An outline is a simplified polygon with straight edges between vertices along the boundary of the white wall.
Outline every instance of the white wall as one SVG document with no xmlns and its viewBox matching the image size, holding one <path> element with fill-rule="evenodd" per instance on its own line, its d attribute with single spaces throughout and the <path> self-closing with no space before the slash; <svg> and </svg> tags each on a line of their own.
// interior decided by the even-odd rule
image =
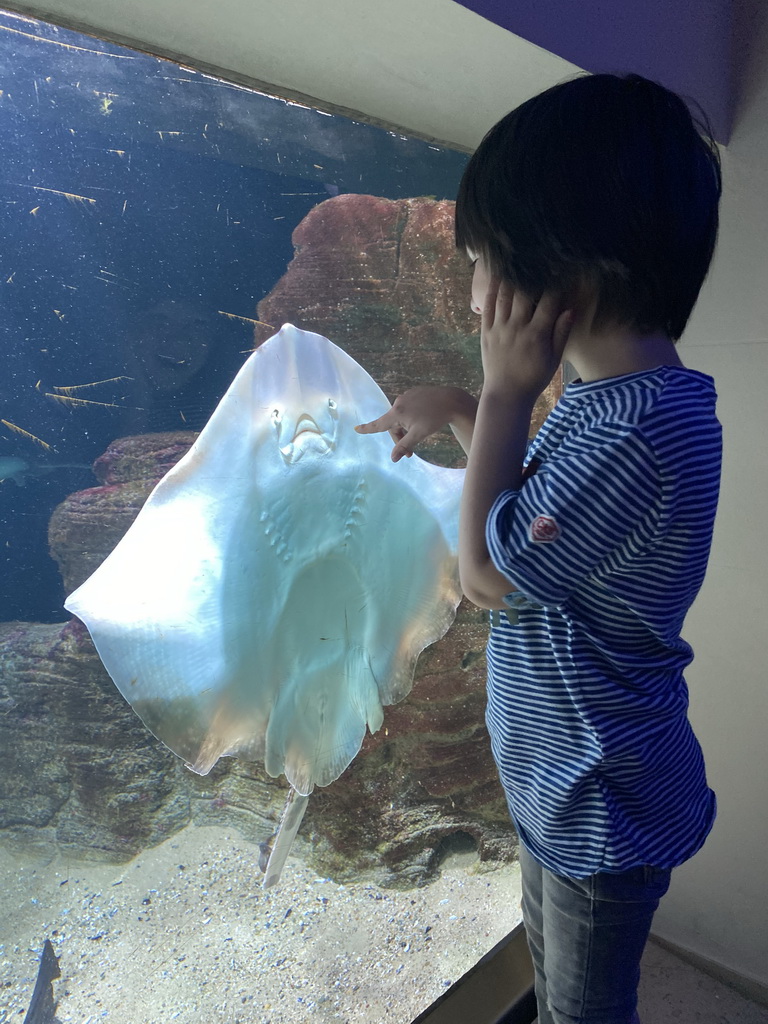
<svg viewBox="0 0 768 1024">
<path fill-rule="evenodd" d="M 715 377 L 719 395 L 718 412 L 724 428 L 724 467 L 721 499 L 709 572 L 703 589 L 688 618 L 685 634 L 697 654 L 688 674 L 691 697 L 691 717 L 704 748 L 710 781 L 719 798 L 719 814 L 714 830 L 702 851 L 678 872 L 655 921 L 657 934 L 768 985 L 768 397 L 768 72 L 765 60 L 752 60 L 744 100 L 728 150 L 723 153 L 724 187 L 720 241 L 713 268 L 681 346 L 684 362 Z M 768 35 L 764 28 L 753 40 L 754 56 L 767 53 Z"/>
<path fill-rule="evenodd" d="M 725 435 L 723 490 L 709 577 L 685 627 L 697 657 L 689 672 L 691 716 L 707 756 L 710 780 L 719 797 L 719 820 L 702 853 L 678 872 L 656 922 L 659 935 L 768 985 L 768 670 L 768 396 L 768 70 L 757 69 L 748 82 L 748 99 L 724 158 L 725 184 L 720 245 L 713 270 L 683 343 L 682 356 L 689 365 L 716 376 Z M 229 70 L 235 79 L 256 78 L 463 146 L 474 146 L 488 127 L 509 108 L 574 71 L 573 66 L 485 22 L 448 0 L 278 0 L 120 0 L 46 0 L 46 8 L 63 23 L 99 27 L 107 37 L 143 42 L 158 53 L 184 55 L 190 62 Z M 755 55 L 768 52 L 766 33 L 752 39 Z M 36 5 L 17 1 L 14 6 L 34 10 Z"/>
</svg>

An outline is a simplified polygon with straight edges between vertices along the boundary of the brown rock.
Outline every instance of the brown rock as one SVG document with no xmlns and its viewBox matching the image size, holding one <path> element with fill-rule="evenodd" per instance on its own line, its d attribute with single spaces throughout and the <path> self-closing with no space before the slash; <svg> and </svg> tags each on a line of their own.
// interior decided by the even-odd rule
<svg viewBox="0 0 768 1024">
<path fill-rule="evenodd" d="M 112 442 L 104 453 L 96 461 L 93 467 L 95 475 L 102 485 L 114 485 L 128 482 L 136 484 L 141 482 L 150 489 L 173 467 L 188 450 L 197 436 L 197 432 L 185 431 L 168 432 L 120 438 Z"/>
<path fill-rule="evenodd" d="M 390 399 L 417 384 L 453 384 L 478 395 L 482 380 L 478 317 L 470 308 L 471 270 L 467 256 L 456 249 L 454 238 L 454 202 L 424 198 L 391 200 L 365 195 L 342 195 L 318 204 L 292 233 L 295 255 L 282 278 L 258 307 L 258 318 L 277 329 L 285 322 L 325 335 L 352 355 L 376 380 Z M 444 465 L 461 465 L 462 453 L 449 433 L 446 440 L 431 439 L 420 453 Z M 532 433 L 537 430 L 563 387 L 559 373 L 533 410 Z M 272 327 L 256 327 L 256 343 L 261 343 L 273 333 Z"/>
</svg>

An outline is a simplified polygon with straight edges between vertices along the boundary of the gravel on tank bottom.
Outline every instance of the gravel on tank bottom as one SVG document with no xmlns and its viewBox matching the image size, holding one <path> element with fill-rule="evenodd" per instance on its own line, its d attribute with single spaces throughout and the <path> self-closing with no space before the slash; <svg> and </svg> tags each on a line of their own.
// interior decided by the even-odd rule
<svg viewBox="0 0 768 1024">
<path fill-rule="evenodd" d="M 258 867 L 258 847 L 220 827 L 191 827 L 125 865 L 99 865 L 58 859 L 46 865 L 28 862 L 0 848 L 0 1024 L 20 1023 L 30 1004 L 44 939 L 51 938 L 63 976 L 53 983 L 61 1024 L 202 1024 L 292 1024 L 299 1021 L 408 1024 L 519 922 L 520 879 L 517 864 L 479 871 L 473 859 L 457 855 L 444 861 L 440 876 L 426 887 L 399 892 L 366 882 L 342 885 L 320 877 L 295 858 L 289 861 L 279 886 L 264 892 Z"/>
</svg>

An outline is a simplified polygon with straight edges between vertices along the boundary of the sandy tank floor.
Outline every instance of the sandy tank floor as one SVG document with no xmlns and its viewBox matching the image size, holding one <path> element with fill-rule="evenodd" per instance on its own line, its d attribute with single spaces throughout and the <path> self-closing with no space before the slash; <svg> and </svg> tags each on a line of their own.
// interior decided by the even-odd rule
<svg viewBox="0 0 768 1024">
<path fill-rule="evenodd" d="M 43 942 L 49 937 L 60 960 L 61 978 L 54 983 L 58 1020 L 65 1024 L 218 1024 L 291 1024 L 300 1020 L 349 1024 L 408 1024 L 520 921 L 520 884 L 517 864 L 481 872 L 473 855 L 455 855 L 444 862 L 440 877 L 427 887 L 400 892 L 367 883 L 340 885 L 320 877 L 297 860 L 289 860 L 279 887 L 262 891 L 257 847 L 225 829 L 189 827 L 163 844 L 118 867 L 56 860 L 46 865 L 30 863 L 0 849 L 0 1024 L 21 1023 L 32 996 Z"/>
</svg>

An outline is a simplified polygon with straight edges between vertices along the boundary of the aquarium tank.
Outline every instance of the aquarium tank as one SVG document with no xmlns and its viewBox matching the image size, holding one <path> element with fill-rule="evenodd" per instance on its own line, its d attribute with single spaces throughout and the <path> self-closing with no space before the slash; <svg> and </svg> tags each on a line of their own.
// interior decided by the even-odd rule
<svg viewBox="0 0 768 1024">
<path fill-rule="evenodd" d="M 4 169 L 0 407 L 0 945 L 0 1022 L 21 1021 L 35 998 L 37 1019 L 66 1022 L 284 1024 L 305 1020 L 410 1024 L 520 922 L 517 847 L 484 730 L 486 615 L 463 600 L 448 631 L 422 652 L 411 680 L 337 779 L 317 782 L 276 885 L 262 885 L 291 786 L 283 774 L 267 771 L 255 742 L 194 772 L 145 723 L 112 680 L 84 623 L 63 606 L 124 538 L 155 487 L 187 456 L 246 361 L 287 323 L 327 338 L 373 379 L 389 400 L 416 383 L 455 383 L 477 393 L 481 382 L 478 323 L 469 306 L 470 267 L 453 240 L 453 201 L 467 155 L 407 135 L 244 88 L 179 65 L 15 14 L 0 13 L 0 127 Z M 156 587 L 147 557 L 129 575 L 112 574 L 106 593 L 128 609 L 136 589 Z M 360 500 L 350 498 L 349 519 L 368 524 L 368 545 L 385 561 L 396 541 Z M 417 453 L 431 465 L 460 470 L 463 456 L 449 433 L 431 438 Z M 214 436 L 211 456 L 221 463 L 219 506 L 227 508 L 235 449 Z M 275 625 L 274 639 L 304 644 L 302 609 Z M 304 521 L 288 514 L 279 540 L 286 567 Z M 268 607 L 277 578 L 253 583 L 255 623 Z M 284 498 L 276 482 L 262 523 Z M 187 524 L 184 504 L 177 508 L 180 533 Z M 328 608 L 339 598 L 329 585 Z"/>
</svg>

